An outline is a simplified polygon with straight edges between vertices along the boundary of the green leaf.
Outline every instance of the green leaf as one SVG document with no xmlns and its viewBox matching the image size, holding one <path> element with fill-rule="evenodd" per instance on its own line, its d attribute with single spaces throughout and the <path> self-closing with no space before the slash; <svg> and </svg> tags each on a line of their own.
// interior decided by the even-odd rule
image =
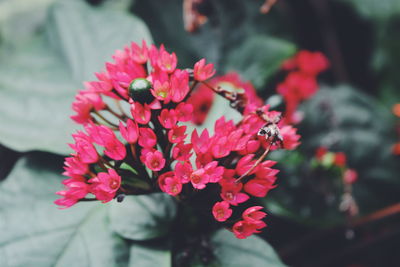
<svg viewBox="0 0 400 267">
<path fill-rule="evenodd" d="M 111 205 L 110 218 L 111 228 L 120 235 L 125 238 L 135 240 L 144 240 L 156 238 L 164 235 L 168 233 L 172 221 L 176 214 L 176 204 L 170 196 L 164 193 L 154 193 L 156 194 L 137 196 L 127 196 L 122 203 L 113 202 Z"/>
<path fill-rule="evenodd" d="M 130 256 L 129 267 L 136 267 L 141 266 L 145 267 L 147 266 L 168 267 L 172 266 L 171 253 L 169 250 L 142 245 L 133 244 L 130 249 Z"/>
<path fill-rule="evenodd" d="M 44 26 L 45 31 L 25 44 L 17 47 L 2 47 L 0 53 L 0 61 L 8 64 L 0 64 L 0 98 L 3 102 L 0 106 L 0 124 L 4 126 L 0 128 L 0 143 L 17 151 L 42 150 L 66 155 L 70 151 L 66 143 L 71 141 L 70 135 L 77 126 L 73 124 L 69 117 L 73 112 L 70 107 L 78 88 L 82 88 L 82 81 L 94 79 L 94 72 L 100 71 L 115 49 L 120 49 L 131 41 L 139 42 L 144 39 L 151 43 L 151 37 L 145 25 L 138 19 L 121 11 L 92 8 L 80 1 L 59 1 L 49 11 L 48 18 Z"/>
<path fill-rule="evenodd" d="M 233 70 L 239 72 L 244 79 L 252 82 L 256 88 L 260 88 L 264 87 L 269 77 L 277 71 L 280 67 L 282 62 L 294 54 L 297 48 L 292 44 L 286 41 L 268 36 L 256 35 L 247 40 L 239 47 L 230 52 L 227 57 L 227 62 L 225 68 L 226 71 L 231 71 Z"/>
<path fill-rule="evenodd" d="M 378 0 L 380 1 L 372 0 L 340 0 L 343 2 L 351 4 L 361 15 L 374 18 L 382 19 L 396 15 L 400 14 L 400 2 L 397 0 Z"/>
<path fill-rule="evenodd" d="M 267 17 L 259 12 L 260 4 L 256 1 L 229 0 L 215 1 L 208 1 L 205 8 L 207 10 L 208 20 L 196 33 L 189 33 L 184 30 L 182 12 L 182 0 L 171 0 L 165 5 L 160 5 L 159 0 L 136 0 L 134 7 L 134 12 L 144 20 L 150 28 L 157 44 L 163 43 L 170 49 L 179 55 L 179 61 L 183 66 L 188 67 L 200 58 L 206 58 L 208 62 L 213 62 L 218 71 L 225 70 L 225 63 L 231 55 L 232 50 L 242 46 L 244 42 L 255 36 L 272 34 L 280 38 L 287 35 L 286 30 L 287 22 L 282 14 L 279 14 L 278 9 L 273 8 Z M 257 55 L 271 53 L 269 51 L 262 50 Z M 179 14 L 175 16 L 171 16 L 171 14 Z"/>
<path fill-rule="evenodd" d="M 6 180 L 0 184 L 0 240 L 0 266 L 38 266 L 42 267 L 49 266 L 116 266 L 127 252 L 122 239 L 112 234 L 109 228 L 107 214 L 108 206 L 100 203 L 82 203 L 66 210 L 60 210 L 52 203 L 57 197 L 54 192 L 60 189 L 61 176 L 58 169 L 46 167 L 44 163 L 52 163 L 59 166 L 59 162 L 54 162 L 52 157 L 35 154 L 21 159 L 17 163 L 15 167 Z"/>
<path fill-rule="evenodd" d="M 256 236 L 252 236 L 246 239 L 237 239 L 234 234 L 224 229 L 217 232 L 212 238 L 212 242 L 216 258 L 217 266 L 241 267 L 245 266 L 250 267 L 257 267 L 261 266 L 270 267 L 282 267 L 286 265 L 279 259 L 279 257 L 271 246 L 267 242 Z"/>
</svg>

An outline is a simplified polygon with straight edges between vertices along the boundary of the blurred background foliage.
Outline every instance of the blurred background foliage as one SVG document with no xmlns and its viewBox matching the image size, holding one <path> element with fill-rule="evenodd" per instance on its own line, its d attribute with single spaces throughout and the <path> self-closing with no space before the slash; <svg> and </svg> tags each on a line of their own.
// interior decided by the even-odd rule
<svg viewBox="0 0 400 267">
<path fill-rule="evenodd" d="M 191 257 L 191 266 L 284 266 L 282 262 L 294 266 L 394 266 L 400 263 L 398 251 L 400 239 L 398 205 L 400 198 L 399 158 L 393 155 L 391 148 L 398 138 L 395 127 L 396 119 L 390 108 L 400 100 L 400 78 L 398 74 L 400 57 L 400 2 L 396 0 L 279 0 L 268 14 L 259 13 L 262 0 L 207 0 L 202 7 L 209 20 L 194 35 L 185 31 L 182 16 L 182 0 L 29 0 L 0 0 L 0 180 L 0 247 L 0 266 L 172 266 L 184 266 Z M 206 238 L 215 226 L 210 226 L 197 236 L 182 226 L 192 218 L 181 212 L 182 208 L 164 195 L 132 197 L 122 204 L 114 203 L 106 205 L 84 203 L 65 211 L 58 210 L 52 203 L 56 198 L 54 192 L 60 189 L 63 155 L 70 153 L 67 145 L 72 131 L 77 128 L 70 120 L 72 99 L 84 80 L 91 80 L 115 50 L 130 42 L 143 40 L 166 45 L 167 50 L 177 52 L 180 67 L 187 68 L 203 57 L 215 63 L 220 75 L 234 70 L 253 83 L 261 96 L 270 100 L 283 76 L 280 70 L 281 63 L 301 49 L 324 51 L 331 63 L 331 69 L 321 77 L 321 88 L 316 96 L 301 105 L 304 119 L 298 126 L 303 142 L 297 151 L 278 151 L 270 155 L 280 163 L 279 185 L 263 202 L 269 211 L 269 227 L 262 235 L 239 242 L 229 232 L 221 230 Z M 319 146 L 346 153 L 349 166 L 357 170 L 359 178 L 353 188 L 353 195 L 360 209 L 360 217 L 351 222 L 338 208 L 343 189 L 334 174 L 318 173 L 312 167 L 311 160 Z M 216 105 L 212 110 L 216 114 L 227 114 Z M 183 241 L 176 236 L 191 233 Z M 283 104 L 275 101 L 275 108 L 281 109 Z"/>
</svg>

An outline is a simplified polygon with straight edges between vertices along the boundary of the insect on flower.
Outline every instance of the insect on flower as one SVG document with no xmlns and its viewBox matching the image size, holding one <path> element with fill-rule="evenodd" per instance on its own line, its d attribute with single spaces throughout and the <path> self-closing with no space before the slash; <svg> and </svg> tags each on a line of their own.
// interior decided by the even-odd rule
<svg viewBox="0 0 400 267">
<path fill-rule="evenodd" d="M 259 136 L 266 136 L 266 139 L 271 142 L 271 143 L 276 145 L 281 146 L 283 141 L 283 138 L 280 132 L 279 128 L 277 124 L 279 123 L 281 119 L 281 115 L 276 115 L 275 117 L 271 118 L 265 116 L 267 121 L 260 129 L 258 133 Z"/>
</svg>

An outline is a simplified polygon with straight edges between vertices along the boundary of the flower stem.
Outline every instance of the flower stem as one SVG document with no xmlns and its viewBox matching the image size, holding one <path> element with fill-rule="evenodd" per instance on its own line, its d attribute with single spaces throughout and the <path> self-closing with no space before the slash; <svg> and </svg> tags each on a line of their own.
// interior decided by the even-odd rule
<svg viewBox="0 0 400 267">
<path fill-rule="evenodd" d="M 96 110 L 92 112 L 96 113 L 95 114 L 105 122 L 111 126 L 112 126 L 114 130 L 117 129 L 118 131 L 119 127 L 118 129 L 118 125 L 115 124 L 107 119 L 97 111 Z"/>
<path fill-rule="evenodd" d="M 241 176 L 237 179 L 236 178 L 235 183 L 237 183 L 239 182 L 250 173 L 256 168 L 267 155 L 271 147 L 272 143 L 270 142 L 268 146 L 264 152 L 260 157 L 249 170 L 248 170 Z"/>
</svg>

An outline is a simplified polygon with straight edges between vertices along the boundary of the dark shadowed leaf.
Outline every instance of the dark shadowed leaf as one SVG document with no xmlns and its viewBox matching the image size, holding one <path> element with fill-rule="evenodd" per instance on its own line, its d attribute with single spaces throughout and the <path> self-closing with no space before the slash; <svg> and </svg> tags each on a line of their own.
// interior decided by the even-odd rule
<svg viewBox="0 0 400 267">
<path fill-rule="evenodd" d="M 225 68 L 227 72 L 233 70 L 239 72 L 244 79 L 252 82 L 256 88 L 262 88 L 266 83 L 269 77 L 275 73 L 280 67 L 282 62 L 294 54 L 297 48 L 292 44 L 286 41 L 268 36 L 256 35 L 247 40 L 239 47 L 228 54 L 227 61 Z"/>
<path fill-rule="evenodd" d="M 256 236 L 252 236 L 246 239 L 239 240 L 234 235 L 234 234 L 224 229 L 217 232 L 212 238 L 212 243 L 214 248 L 216 258 L 217 266 L 226 267 L 224 266 L 237 267 L 241 267 L 245 266 L 250 267 L 257 267 L 261 266 L 270 267 L 281 267 L 286 266 L 279 258 L 274 250 L 267 242 Z"/>
<path fill-rule="evenodd" d="M 381 0 L 377 1 L 373 0 L 339 0 L 342 2 L 348 3 L 352 5 L 361 15 L 368 17 L 376 18 L 380 19 L 384 19 L 391 16 L 398 15 L 400 12 L 400 2 L 396 0 Z"/>
<path fill-rule="evenodd" d="M 125 238 L 135 240 L 145 240 L 159 237 L 164 235 L 169 232 L 170 225 L 176 214 L 176 205 L 171 196 L 164 193 L 154 193 L 156 194 L 137 196 L 127 196 L 122 203 L 113 202 L 110 211 L 110 218 L 111 228 L 120 235 Z"/>
<path fill-rule="evenodd" d="M 171 252 L 168 250 L 152 247 L 150 246 L 133 244 L 130 249 L 130 254 L 129 267 L 144 267 L 148 266 L 167 267 L 173 266 L 171 264 L 172 260 L 171 259 Z"/>
</svg>

